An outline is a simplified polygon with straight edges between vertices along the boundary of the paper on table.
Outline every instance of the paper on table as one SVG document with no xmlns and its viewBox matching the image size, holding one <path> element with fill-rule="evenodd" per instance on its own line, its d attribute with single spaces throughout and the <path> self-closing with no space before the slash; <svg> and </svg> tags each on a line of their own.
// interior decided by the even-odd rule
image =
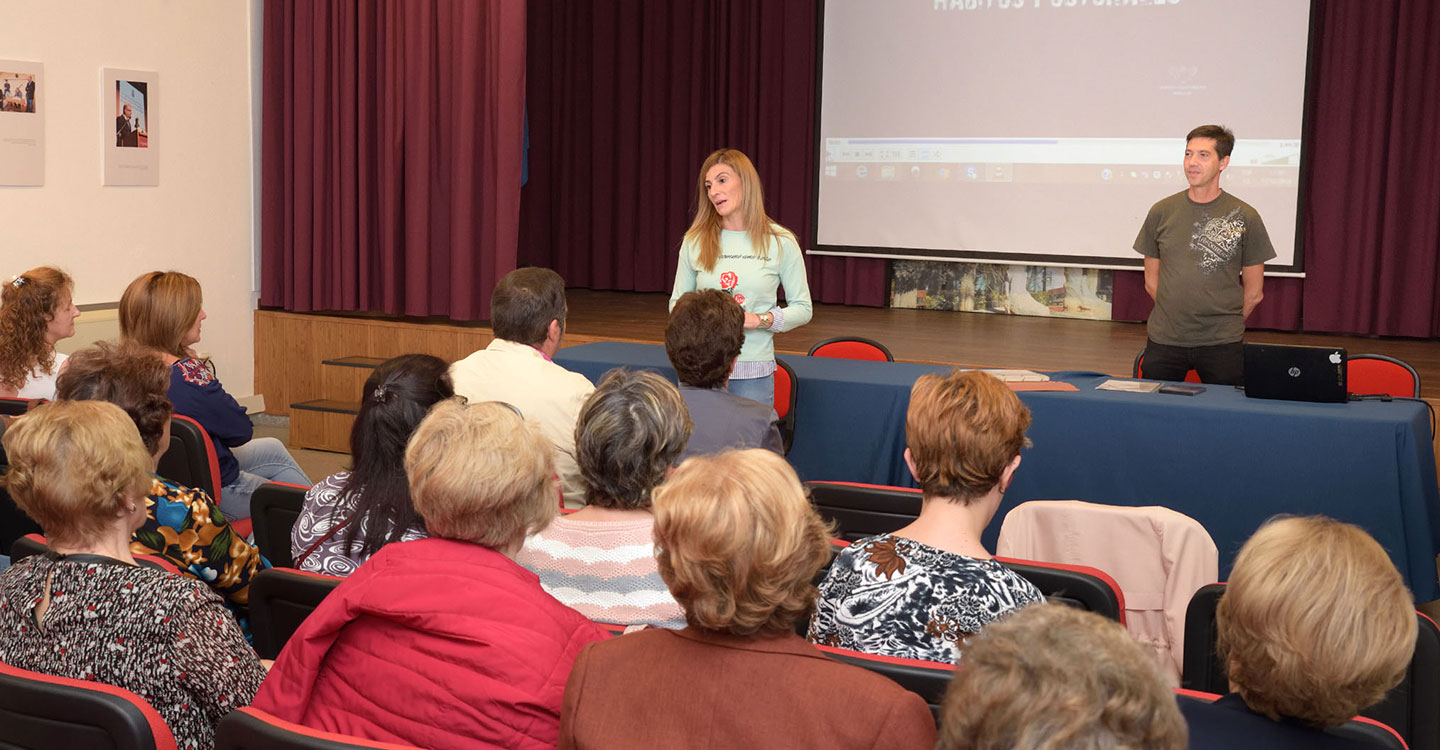
<svg viewBox="0 0 1440 750">
<path fill-rule="evenodd" d="M 1157 391 L 1164 383 L 1156 381 L 1131 380 L 1109 379 L 1095 387 L 1099 390 L 1107 390 L 1146 393 Z"/>
</svg>

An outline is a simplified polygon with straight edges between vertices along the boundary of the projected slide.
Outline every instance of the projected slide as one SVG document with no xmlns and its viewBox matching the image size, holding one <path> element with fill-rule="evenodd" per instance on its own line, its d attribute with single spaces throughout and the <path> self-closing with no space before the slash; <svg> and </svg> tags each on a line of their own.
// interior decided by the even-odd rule
<svg viewBox="0 0 1440 750">
<path fill-rule="evenodd" d="M 824 21 L 819 154 L 818 250 L 910 257 L 948 257 L 1111 266 L 1140 265 L 1131 245 L 1151 204 L 1188 186 L 1181 165 L 1187 131 L 1200 124 L 1224 123 L 1238 138 L 1220 186 L 1259 210 L 1279 254 L 1271 268 L 1294 268 L 1304 86 L 1310 8 L 1307 0 L 826 0 Z"/>
</svg>

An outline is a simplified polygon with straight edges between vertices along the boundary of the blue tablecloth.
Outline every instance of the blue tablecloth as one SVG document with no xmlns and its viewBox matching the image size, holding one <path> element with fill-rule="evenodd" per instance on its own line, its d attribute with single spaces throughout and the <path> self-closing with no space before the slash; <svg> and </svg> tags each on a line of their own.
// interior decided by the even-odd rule
<svg viewBox="0 0 1440 750">
<path fill-rule="evenodd" d="M 1076 499 L 1115 505 L 1162 505 L 1192 516 L 1208 530 L 1219 549 L 1222 579 L 1227 576 L 1239 547 L 1264 520 L 1278 513 L 1326 515 L 1364 527 L 1388 550 L 1419 602 L 1440 598 L 1435 559 L 1440 550 L 1440 501 L 1427 407 L 1417 402 L 1318 404 L 1249 399 L 1233 388 L 1213 386 L 1196 396 L 1100 391 L 1093 389 L 1110 376 L 1062 371 L 1051 377 L 1077 386 L 1077 392 L 1020 392 L 1034 419 L 1022 463 L 1002 505 L 982 540 L 993 550 L 1004 513 L 1020 502 L 1033 499 Z M 832 480 L 915 486 L 903 461 L 905 416 L 911 384 L 923 373 L 947 371 L 946 367 L 782 355 L 797 375 L 796 432 L 789 459 L 803 480 Z M 615 366 L 644 367 L 675 378 L 662 346 L 598 342 L 564 349 L 556 361 L 595 380 Z"/>
</svg>

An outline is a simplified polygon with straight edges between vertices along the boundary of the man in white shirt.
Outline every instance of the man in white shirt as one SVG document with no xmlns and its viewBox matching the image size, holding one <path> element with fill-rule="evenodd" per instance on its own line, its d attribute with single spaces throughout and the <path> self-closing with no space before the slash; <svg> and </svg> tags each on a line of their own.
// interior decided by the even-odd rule
<svg viewBox="0 0 1440 750">
<path fill-rule="evenodd" d="M 499 401 L 514 405 L 527 419 L 539 427 L 555 448 L 556 469 L 567 504 L 576 507 L 583 503 L 584 491 L 575 457 L 574 430 L 580 408 L 595 388 L 584 376 L 564 369 L 551 360 L 562 343 L 567 309 L 562 278 L 550 269 L 528 267 L 509 272 L 496 286 L 491 301 L 491 324 L 495 339 L 486 347 L 451 365 L 450 372 L 456 394 L 465 396 L 470 402 Z"/>
</svg>

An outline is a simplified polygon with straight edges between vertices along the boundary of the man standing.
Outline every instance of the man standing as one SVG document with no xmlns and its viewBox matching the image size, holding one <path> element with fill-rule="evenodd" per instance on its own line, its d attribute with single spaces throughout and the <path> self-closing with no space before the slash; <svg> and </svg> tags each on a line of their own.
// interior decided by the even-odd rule
<svg viewBox="0 0 1440 750">
<path fill-rule="evenodd" d="M 1179 381 L 1193 368 L 1205 383 L 1240 385 L 1243 379 L 1243 337 L 1246 318 L 1262 298 L 1263 263 L 1276 255 L 1260 216 L 1252 207 L 1219 188 L 1220 173 L 1227 167 L 1234 144 L 1234 133 L 1220 125 L 1203 125 L 1189 132 L 1183 161 L 1189 189 L 1158 201 L 1150 210 L 1133 247 L 1144 256 L 1145 287 L 1155 303 L 1147 325 L 1147 342 L 1141 374 L 1144 378 Z"/>
<path fill-rule="evenodd" d="M 498 282 L 491 300 L 491 324 L 495 339 L 486 347 L 451 365 L 450 372 L 455 392 L 472 402 L 499 401 L 516 407 L 525 419 L 537 425 L 555 448 L 556 469 L 567 504 L 578 508 L 585 495 L 575 455 L 574 432 L 579 410 L 594 389 L 589 380 L 554 363 L 552 359 L 562 344 L 567 309 L 562 278 L 550 269 L 527 267 L 510 272 Z"/>
<path fill-rule="evenodd" d="M 132 107 L 128 103 L 123 105 L 123 114 L 117 118 L 116 127 L 116 147 L 138 147 L 138 132 L 134 126 Z"/>
<path fill-rule="evenodd" d="M 25 86 L 26 104 L 26 111 L 32 113 L 35 111 L 34 107 L 35 79 L 34 75 L 30 75 Z"/>
</svg>

